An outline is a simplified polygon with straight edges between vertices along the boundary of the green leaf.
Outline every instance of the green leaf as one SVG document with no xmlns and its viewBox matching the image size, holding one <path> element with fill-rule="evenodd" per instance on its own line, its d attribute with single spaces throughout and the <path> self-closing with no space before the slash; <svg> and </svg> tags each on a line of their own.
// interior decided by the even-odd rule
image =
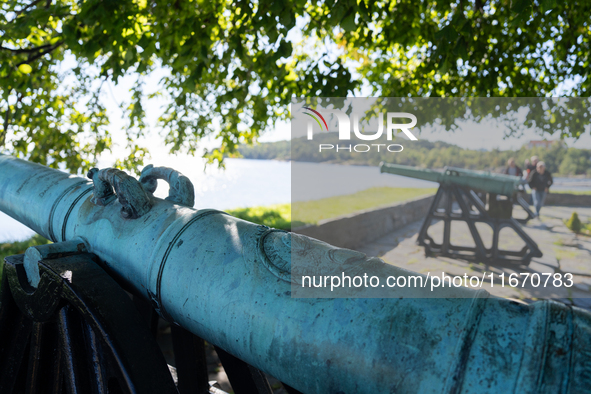
<svg viewBox="0 0 591 394">
<path fill-rule="evenodd" d="M 350 14 L 345 17 L 341 22 L 340 24 L 343 29 L 348 32 L 354 31 L 356 29 L 355 18 L 356 13 L 350 11 Z"/>
<path fill-rule="evenodd" d="M 32 72 L 32 67 L 28 64 L 21 64 L 18 68 L 19 71 L 24 74 L 28 74 Z"/>
<path fill-rule="evenodd" d="M 291 55 L 291 54 L 293 50 L 292 45 L 291 43 L 286 41 L 282 41 L 277 51 L 278 54 L 282 57 L 286 58 Z"/>
<path fill-rule="evenodd" d="M 511 3 L 511 11 L 516 13 L 520 13 L 524 11 L 526 8 L 531 6 L 531 1 L 529 0 L 513 0 Z"/>
<path fill-rule="evenodd" d="M 544 13 L 545 13 L 550 10 L 554 9 L 557 5 L 557 4 L 556 0 L 541 0 L 540 3 L 540 10 Z"/>
<path fill-rule="evenodd" d="M 468 60 L 468 53 L 466 47 L 466 43 L 463 38 L 460 38 L 457 43 L 454 49 L 454 54 L 459 58 L 463 60 Z"/>
</svg>

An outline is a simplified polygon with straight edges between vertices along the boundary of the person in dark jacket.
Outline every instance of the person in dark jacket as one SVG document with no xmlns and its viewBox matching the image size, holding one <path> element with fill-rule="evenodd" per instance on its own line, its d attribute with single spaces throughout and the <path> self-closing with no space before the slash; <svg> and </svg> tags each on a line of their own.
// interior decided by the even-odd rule
<svg viewBox="0 0 591 394">
<path fill-rule="evenodd" d="M 515 160 L 514 158 L 510 158 L 507 163 L 507 166 L 504 171 L 504 174 L 522 177 L 523 176 L 523 172 L 521 168 L 516 165 Z"/>
<path fill-rule="evenodd" d="M 549 189 L 553 182 L 553 180 L 550 172 L 546 170 L 544 161 L 541 161 L 537 163 L 535 170 L 531 171 L 528 179 L 528 183 L 532 191 L 532 198 L 533 204 L 536 210 L 536 215 L 539 216 L 542 207 L 547 193 L 548 193 Z"/>
</svg>

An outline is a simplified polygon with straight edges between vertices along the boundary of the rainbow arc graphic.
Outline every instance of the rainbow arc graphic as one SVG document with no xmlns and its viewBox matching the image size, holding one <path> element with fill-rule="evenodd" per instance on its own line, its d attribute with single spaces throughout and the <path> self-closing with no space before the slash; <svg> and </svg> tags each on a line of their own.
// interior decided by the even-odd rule
<svg viewBox="0 0 591 394">
<path fill-rule="evenodd" d="M 328 128 L 327 123 L 322 115 L 317 111 L 311 108 L 307 107 L 302 107 L 305 109 L 311 112 L 303 112 L 307 115 L 313 118 L 319 124 L 321 131 L 323 128 L 322 123 L 323 123 L 326 131 L 328 131 Z"/>
</svg>

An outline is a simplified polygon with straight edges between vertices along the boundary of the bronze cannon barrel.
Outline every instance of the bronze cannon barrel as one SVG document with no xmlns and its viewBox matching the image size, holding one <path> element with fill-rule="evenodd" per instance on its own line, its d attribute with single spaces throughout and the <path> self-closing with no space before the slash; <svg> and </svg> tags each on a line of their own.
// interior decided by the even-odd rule
<svg viewBox="0 0 591 394">
<path fill-rule="evenodd" d="M 521 181 L 520 177 L 508 175 L 493 173 L 486 171 L 476 171 L 453 167 L 445 167 L 441 172 L 428 169 L 414 167 L 410 166 L 386 163 L 380 163 L 380 172 L 387 173 L 409 177 L 445 184 L 454 184 L 484 191 L 490 193 L 494 193 L 502 195 L 511 196 L 517 191 Z"/>
<path fill-rule="evenodd" d="M 425 298 L 419 297 L 430 289 L 392 289 L 392 298 L 294 298 L 291 294 L 293 282 L 299 283 L 290 270 L 298 259 L 326 264 L 344 262 L 359 272 L 375 270 L 392 277 L 418 275 L 349 250 L 337 248 L 310 238 L 254 224 L 215 210 L 196 209 L 153 197 L 150 190 L 125 187 L 130 181 L 124 174 L 110 170 L 92 173 L 94 182 L 106 182 L 115 187 L 118 198 L 112 198 L 107 187 L 94 188 L 88 180 L 9 156 L 0 155 L 0 210 L 55 242 L 82 240 L 88 251 L 97 255 L 111 271 L 153 302 L 161 315 L 252 365 L 305 393 L 387 393 L 583 392 L 591 387 L 591 315 L 583 310 L 550 301 L 542 301 L 527 305 L 491 296 L 485 291 L 439 288 Z"/>
</svg>

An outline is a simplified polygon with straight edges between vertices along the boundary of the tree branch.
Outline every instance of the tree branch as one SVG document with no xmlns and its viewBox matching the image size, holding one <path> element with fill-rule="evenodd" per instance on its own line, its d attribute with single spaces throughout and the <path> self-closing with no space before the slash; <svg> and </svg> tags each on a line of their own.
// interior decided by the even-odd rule
<svg viewBox="0 0 591 394">
<path fill-rule="evenodd" d="M 48 44 L 33 48 L 19 49 L 8 48 L 0 45 L 0 49 L 10 51 L 14 53 L 30 53 L 45 49 L 51 47 L 51 44 Z"/>
<path fill-rule="evenodd" d="M 45 51 L 38 53 L 35 55 L 31 57 L 31 56 L 25 61 L 20 62 L 15 66 L 17 67 L 23 64 L 27 64 L 34 61 L 38 59 L 44 55 L 49 53 L 51 52 L 63 44 L 63 40 L 49 47 L 49 49 Z"/>
<path fill-rule="evenodd" d="M 28 10 L 28 9 L 41 2 L 43 0 L 36 0 L 26 6 L 20 10 L 15 12 L 16 15 L 19 15 L 23 13 Z"/>
<path fill-rule="evenodd" d="M 481 13 L 483 13 L 483 7 L 486 3 L 486 0 L 475 0 L 474 8 Z"/>
</svg>

